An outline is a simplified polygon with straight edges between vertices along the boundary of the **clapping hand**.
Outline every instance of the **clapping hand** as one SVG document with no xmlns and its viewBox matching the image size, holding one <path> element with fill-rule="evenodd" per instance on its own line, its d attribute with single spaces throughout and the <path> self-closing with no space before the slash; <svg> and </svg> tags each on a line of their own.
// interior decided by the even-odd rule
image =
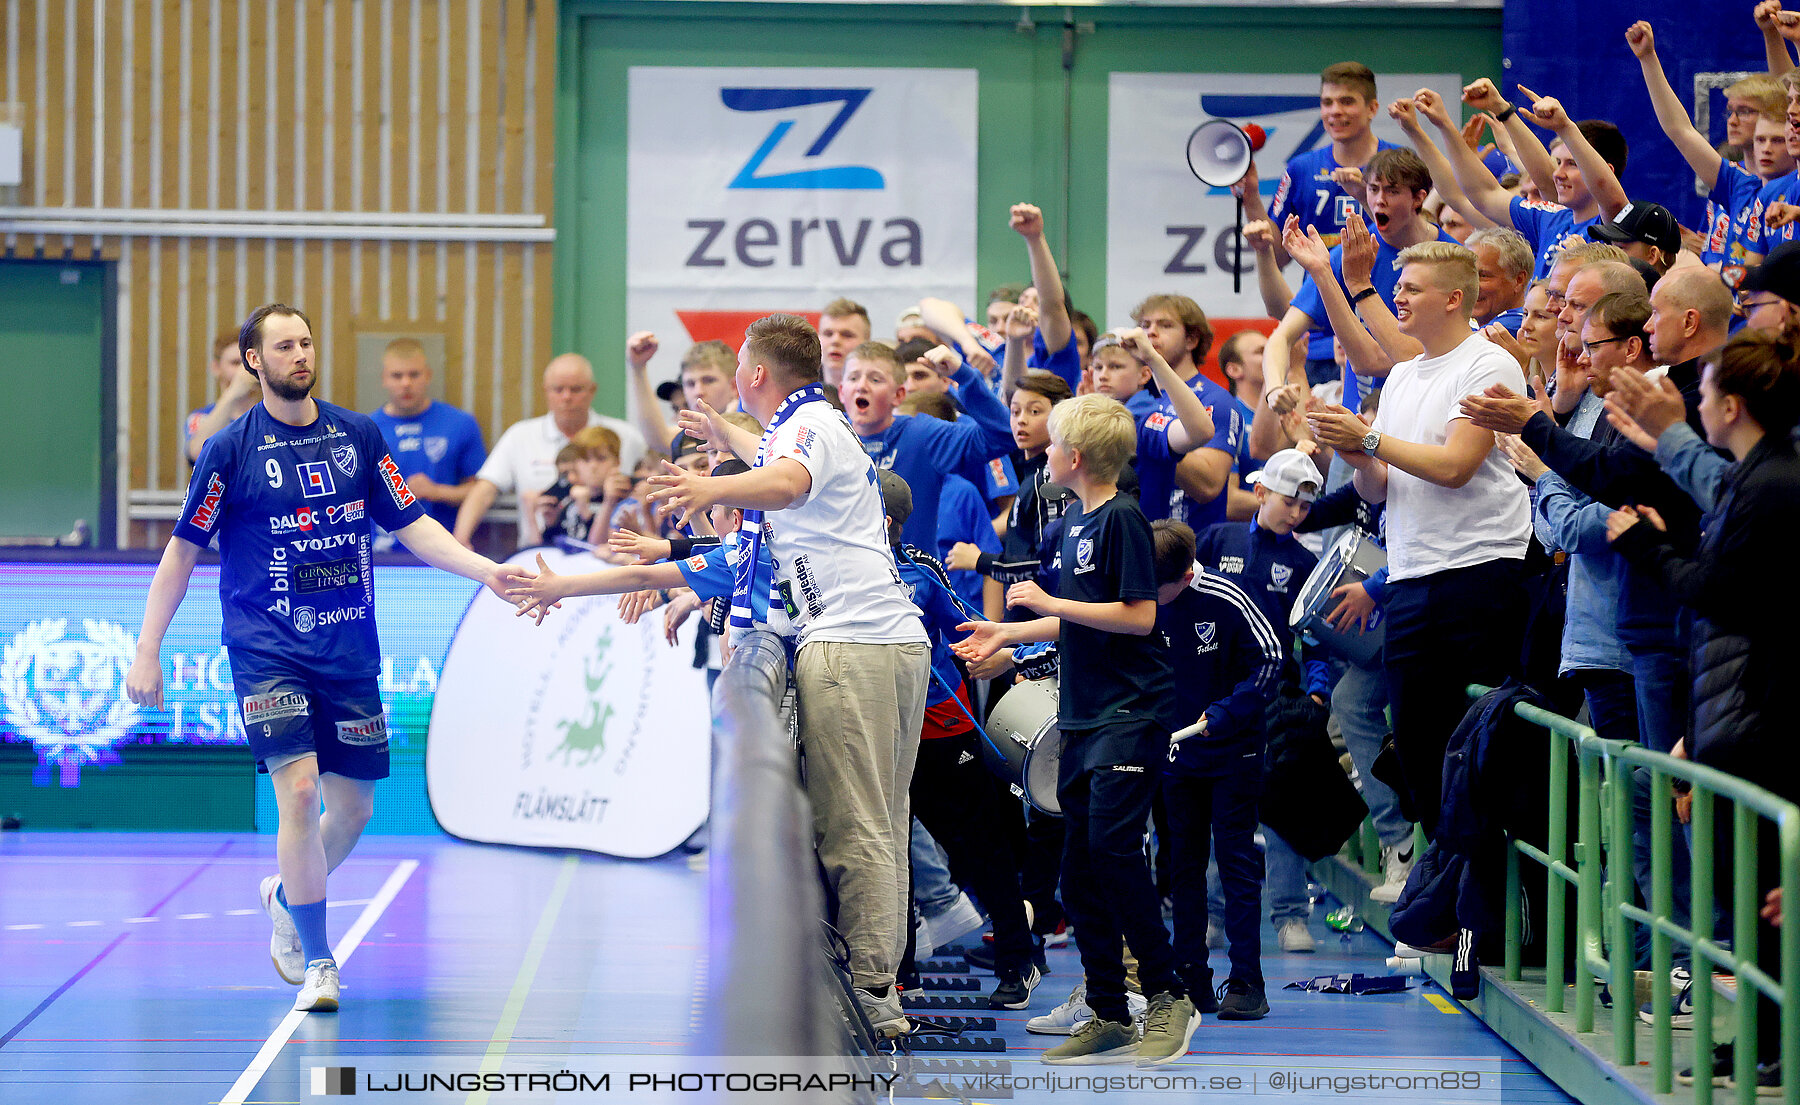
<svg viewBox="0 0 1800 1105">
<path fill-rule="evenodd" d="M 1332 278 L 1329 251 L 1315 227 L 1301 228 L 1297 215 L 1289 215 L 1284 229 L 1283 242 L 1289 255 L 1317 280 Z"/>
</svg>

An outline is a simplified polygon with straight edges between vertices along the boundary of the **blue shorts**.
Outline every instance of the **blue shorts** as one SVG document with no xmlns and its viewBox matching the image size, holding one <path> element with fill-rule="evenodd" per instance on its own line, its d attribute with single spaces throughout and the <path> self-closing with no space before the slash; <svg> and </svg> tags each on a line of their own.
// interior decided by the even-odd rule
<svg viewBox="0 0 1800 1105">
<path fill-rule="evenodd" d="M 375 676 L 344 679 L 323 677 L 276 656 L 231 649 L 229 659 L 244 726 L 259 772 L 267 772 L 267 761 L 316 753 L 319 771 L 367 781 L 386 778 L 389 773 L 387 723 Z"/>
</svg>

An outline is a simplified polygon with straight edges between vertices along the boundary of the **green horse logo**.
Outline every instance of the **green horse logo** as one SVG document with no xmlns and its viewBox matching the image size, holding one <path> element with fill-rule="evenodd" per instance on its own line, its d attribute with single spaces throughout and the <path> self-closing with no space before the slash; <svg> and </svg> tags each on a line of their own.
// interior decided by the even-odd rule
<svg viewBox="0 0 1800 1105">
<path fill-rule="evenodd" d="M 587 692 L 586 704 L 580 720 L 569 719 L 558 722 L 556 728 L 563 733 L 562 743 L 549 754 L 563 753 L 565 766 L 585 765 L 603 756 L 605 728 L 614 712 L 611 703 L 601 704 L 598 694 L 612 668 L 606 658 L 612 643 L 612 630 L 610 626 L 597 642 L 594 654 L 584 658 L 584 676 Z"/>
</svg>

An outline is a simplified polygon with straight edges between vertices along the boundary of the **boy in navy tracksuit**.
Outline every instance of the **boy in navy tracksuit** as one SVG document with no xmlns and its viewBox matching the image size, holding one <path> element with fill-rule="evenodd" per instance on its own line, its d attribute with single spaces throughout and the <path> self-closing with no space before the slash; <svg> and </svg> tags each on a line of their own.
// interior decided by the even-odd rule
<svg viewBox="0 0 1800 1105">
<path fill-rule="evenodd" d="M 1293 632 L 1289 625 L 1290 609 L 1318 560 L 1293 537 L 1294 527 L 1304 520 L 1325 481 L 1310 458 L 1295 448 L 1275 453 L 1251 479 L 1260 505 L 1252 522 L 1219 523 L 1198 536 L 1197 561 L 1238 584 L 1259 607 L 1277 635 L 1285 659 L 1293 656 Z M 1271 917 L 1283 952 L 1312 952 L 1315 946 L 1307 924 L 1311 909 L 1303 860 L 1287 843 L 1265 826 Z M 1311 646 L 1304 648 L 1296 679 L 1291 667 L 1283 674 L 1323 712 L 1327 709 L 1333 681 L 1329 663 Z"/>
<path fill-rule="evenodd" d="M 1284 657 L 1278 639 L 1266 617 L 1240 587 L 1195 563 L 1195 536 L 1186 525 L 1162 519 L 1152 525 L 1159 604 L 1156 627 L 1166 643 L 1174 678 L 1169 725 L 1178 733 L 1200 721 L 1201 732 L 1172 742 L 1160 784 L 1167 819 L 1174 912 L 1174 946 L 1179 970 L 1198 1008 L 1224 1019 L 1258 1019 L 1268 1013 L 1260 962 L 1260 910 L 1264 867 L 1254 839 L 1263 780 L 1264 709 Z M 1225 925 L 1230 941 L 1231 972 L 1219 997 L 1214 996 L 1206 946 L 1208 908 L 1205 876 L 1210 841 L 1216 844 L 1226 903 Z"/>
</svg>

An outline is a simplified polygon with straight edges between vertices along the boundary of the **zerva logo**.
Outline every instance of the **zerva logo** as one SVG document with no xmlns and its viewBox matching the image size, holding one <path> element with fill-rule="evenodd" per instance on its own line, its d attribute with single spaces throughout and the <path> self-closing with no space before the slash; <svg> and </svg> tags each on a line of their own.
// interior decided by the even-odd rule
<svg viewBox="0 0 1800 1105">
<path fill-rule="evenodd" d="M 885 180 L 880 170 L 864 165 L 834 165 L 763 174 L 758 171 L 796 127 L 796 119 L 786 117 L 777 122 L 728 184 L 728 189 L 884 190 Z M 872 92 L 872 88 L 722 88 L 719 96 L 729 110 L 750 113 L 786 111 L 836 102 L 842 105 L 800 155 L 808 162 L 821 157 Z M 797 146 L 806 139 L 803 133 L 790 145 Z"/>
</svg>

